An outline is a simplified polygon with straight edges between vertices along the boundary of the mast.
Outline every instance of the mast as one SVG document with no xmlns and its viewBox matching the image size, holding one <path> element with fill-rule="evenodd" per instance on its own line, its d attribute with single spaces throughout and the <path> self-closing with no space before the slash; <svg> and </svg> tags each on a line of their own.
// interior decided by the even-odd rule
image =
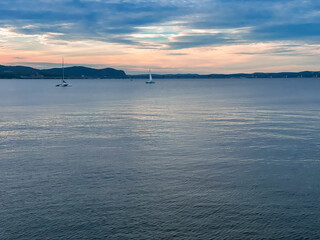
<svg viewBox="0 0 320 240">
<path fill-rule="evenodd" d="M 62 81 L 64 81 L 64 57 L 62 57 Z"/>
</svg>

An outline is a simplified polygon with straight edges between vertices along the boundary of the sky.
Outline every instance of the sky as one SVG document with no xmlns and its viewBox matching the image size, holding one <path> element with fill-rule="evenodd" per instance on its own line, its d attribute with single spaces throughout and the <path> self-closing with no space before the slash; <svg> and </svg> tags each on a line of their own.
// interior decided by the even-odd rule
<svg viewBox="0 0 320 240">
<path fill-rule="evenodd" d="M 150 67 L 154 73 L 197 73 L 201 74 L 220 73 L 239 73 L 320 70 L 320 0 L 147 0 L 0 0 L 0 65 L 24 65 L 43 69 L 60 66 L 63 56 L 67 65 L 72 66 L 78 65 L 99 68 L 111 67 L 124 70 L 127 74 L 145 73 Z"/>
</svg>

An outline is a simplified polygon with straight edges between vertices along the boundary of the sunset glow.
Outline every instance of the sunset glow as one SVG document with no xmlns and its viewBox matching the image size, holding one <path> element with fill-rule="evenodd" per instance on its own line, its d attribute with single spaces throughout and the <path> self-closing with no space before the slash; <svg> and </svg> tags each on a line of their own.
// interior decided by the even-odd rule
<svg viewBox="0 0 320 240">
<path fill-rule="evenodd" d="M 0 65 L 23 65 L 41 68 L 55 67 L 60 63 L 61 55 L 65 57 L 67 65 L 80 65 L 98 68 L 111 67 L 122 69 L 129 73 L 141 73 L 150 68 L 159 73 L 222 73 L 288 71 L 319 70 L 318 56 L 320 52 L 319 33 L 319 13 L 320 5 L 315 1 L 262 1 L 255 0 L 235 1 L 210 0 L 198 1 L 94 1 L 90 0 L 64 1 L 60 0 L 50 1 L 41 0 L 31 3 L 27 0 L 17 1 L 4 1 L 0 2 Z M 287 15 L 293 16 L 290 18 L 283 17 Z"/>
</svg>

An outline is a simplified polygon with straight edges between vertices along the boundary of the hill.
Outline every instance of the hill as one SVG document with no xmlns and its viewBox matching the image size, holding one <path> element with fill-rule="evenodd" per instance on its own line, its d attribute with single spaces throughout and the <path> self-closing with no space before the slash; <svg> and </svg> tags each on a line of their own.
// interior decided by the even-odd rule
<svg viewBox="0 0 320 240">
<path fill-rule="evenodd" d="M 56 68 L 41 70 L 29 67 L 19 66 L 6 66 L 0 65 L 0 78 L 7 78 L 11 79 L 14 78 L 20 79 L 29 78 L 61 78 L 62 74 L 62 68 Z M 64 70 L 65 78 L 128 78 L 125 72 L 121 70 L 117 70 L 112 68 L 98 69 L 89 68 L 87 67 L 76 66 L 72 67 L 66 67 Z"/>
<path fill-rule="evenodd" d="M 249 73 L 227 74 L 209 74 L 205 75 L 195 74 L 152 74 L 153 78 L 158 79 L 172 79 L 176 78 L 181 79 L 213 78 L 211 79 L 218 78 L 310 78 L 320 76 L 320 71 L 304 71 L 302 72 L 290 72 L 268 73 L 264 73 L 260 72 L 248 74 Z M 64 68 L 65 78 L 74 79 L 84 78 L 89 79 L 93 78 L 110 79 L 118 79 L 129 78 L 138 79 L 140 78 L 145 79 L 149 78 L 149 74 L 131 75 L 127 75 L 123 70 L 119 70 L 111 68 L 97 69 L 87 67 L 79 66 L 73 66 Z M 29 67 L 21 66 L 6 66 L 0 65 L 0 78 L 5 79 L 14 79 L 37 78 L 42 79 L 57 78 L 61 78 L 62 74 L 62 68 L 57 68 L 47 69 L 41 70 Z"/>
<path fill-rule="evenodd" d="M 126 78 L 127 76 L 124 71 L 111 68 L 100 69 L 96 69 L 85 67 L 79 66 L 75 66 L 73 67 L 68 67 L 64 69 L 64 73 L 66 78 Z M 57 77 L 61 76 L 62 72 L 62 68 L 52 68 L 54 69 L 41 70 L 40 73 L 45 76 L 48 77 Z"/>
<path fill-rule="evenodd" d="M 249 73 L 227 74 L 209 74 L 205 75 L 195 74 L 152 74 L 153 78 L 156 79 L 203 79 L 207 78 L 211 79 L 232 78 L 311 78 L 319 76 L 320 78 L 320 71 L 314 71 L 316 72 L 308 71 L 304 71 L 302 72 L 290 72 L 268 73 L 259 73 L 261 72 L 247 74 Z M 142 74 L 138 75 L 128 75 L 129 78 L 137 79 L 140 78 L 146 79 L 149 78 L 149 74 Z"/>
</svg>

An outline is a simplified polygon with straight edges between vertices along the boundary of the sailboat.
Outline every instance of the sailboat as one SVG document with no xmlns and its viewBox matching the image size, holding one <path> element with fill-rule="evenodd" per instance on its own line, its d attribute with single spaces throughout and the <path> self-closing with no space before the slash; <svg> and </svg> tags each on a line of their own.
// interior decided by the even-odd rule
<svg viewBox="0 0 320 240">
<path fill-rule="evenodd" d="M 153 82 L 152 76 L 149 68 L 149 80 L 144 83 L 149 84 L 154 84 L 155 82 L 154 80 Z"/>
<path fill-rule="evenodd" d="M 57 84 L 56 83 L 56 87 L 71 87 L 72 85 L 67 83 L 64 78 L 64 58 L 62 58 L 62 76 L 61 83 Z"/>
</svg>

